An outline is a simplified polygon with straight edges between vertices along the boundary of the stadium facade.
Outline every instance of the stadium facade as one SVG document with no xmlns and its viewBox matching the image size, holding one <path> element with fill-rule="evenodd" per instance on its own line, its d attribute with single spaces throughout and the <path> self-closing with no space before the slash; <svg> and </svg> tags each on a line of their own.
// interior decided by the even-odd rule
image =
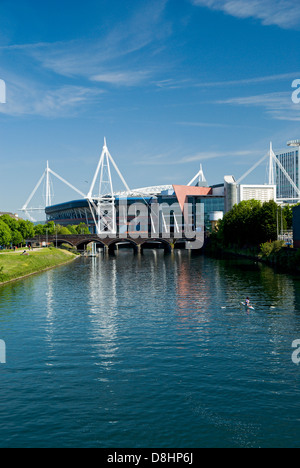
<svg viewBox="0 0 300 468">
<path fill-rule="evenodd" d="M 211 231 L 215 226 L 217 221 L 223 218 L 225 212 L 229 211 L 238 202 L 255 198 L 263 202 L 276 199 L 276 186 L 262 185 L 249 185 L 237 186 L 233 177 L 225 177 L 225 183 L 209 187 L 207 184 L 194 186 L 180 186 L 176 185 L 141 189 L 136 190 L 136 195 L 132 194 L 126 197 L 116 194 L 114 198 L 114 204 L 116 216 L 116 233 L 128 233 L 126 226 L 131 226 L 137 210 L 139 204 L 144 205 L 147 211 L 147 215 L 139 219 L 139 228 L 141 233 L 150 232 L 153 227 L 153 213 L 156 213 L 159 221 L 158 231 L 165 232 L 167 226 L 173 232 L 183 229 L 184 221 L 184 205 L 191 207 L 193 224 L 192 229 L 196 229 L 195 215 L 198 205 L 204 205 L 204 225 L 206 231 Z M 90 201 L 85 199 L 68 202 L 46 208 L 47 221 L 52 221 L 62 226 L 86 224 L 92 234 L 97 234 L 97 228 Z M 122 209 L 125 203 L 127 207 L 127 216 L 125 220 Z M 97 205 L 97 199 L 94 199 L 94 204 Z"/>
<path fill-rule="evenodd" d="M 157 230 L 161 233 L 168 229 L 172 232 L 183 230 L 184 220 L 184 206 L 188 205 L 191 210 L 192 220 L 195 221 L 195 217 L 197 206 L 204 205 L 204 222 L 206 230 L 210 230 L 212 225 L 216 220 L 223 218 L 224 208 L 224 186 L 206 187 L 175 186 L 150 188 L 140 189 L 136 190 L 137 194 L 128 196 L 120 195 L 116 194 L 114 198 L 114 205 L 116 216 L 116 232 L 126 234 L 134 219 L 138 215 L 137 210 L 140 212 L 141 205 L 145 207 L 143 211 L 146 216 L 139 217 L 139 224 L 137 228 L 142 233 L 153 231 L 153 213 L 155 213 L 158 220 Z M 46 213 L 47 221 L 52 221 L 62 226 L 86 224 L 92 234 L 97 234 L 97 227 L 91 205 L 90 200 L 86 199 L 76 200 L 46 208 Z M 127 213 L 125 221 L 123 208 L 125 204 L 127 208 Z M 196 227 L 195 222 L 193 222 L 192 230 Z M 97 199 L 94 199 L 94 204 L 97 205 Z"/>
<path fill-rule="evenodd" d="M 233 176 L 226 176 L 221 184 L 212 186 L 208 185 L 201 165 L 199 172 L 188 185 L 173 185 L 149 187 L 131 190 L 109 152 L 105 139 L 103 150 L 89 192 L 85 195 L 50 169 L 48 163 L 45 173 L 24 206 L 23 211 L 27 212 L 29 203 L 44 177 L 46 181 L 46 199 L 49 203 L 45 210 L 47 222 L 52 221 L 62 226 L 77 225 L 84 223 L 88 226 L 91 234 L 122 233 L 131 233 L 134 220 L 139 219 L 134 228 L 142 234 L 153 232 L 181 232 L 187 223 L 186 206 L 190 209 L 188 220 L 189 228 L 197 230 L 197 211 L 200 205 L 203 213 L 202 224 L 206 231 L 212 230 L 220 219 L 237 204 L 242 201 L 254 199 L 264 202 L 273 200 L 279 203 L 284 203 L 300 197 L 300 172 L 299 168 L 300 146 L 300 140 L 289 142 L 290 149 L 274 154 L 271 143 L 269 153 L 242 177 L 237 182 Z M 83 198 L 52 206 L 50 175 L 53 175 L 80 194 Z M 240 184 L 242 180 L 267 158 L 269 158 L 269 183 L 264 185 L 255 184 L 249 185 Z M 115 169 L 125 188 L 125 192 L 115 192 L 113 188 L 111 166 Z"/>
</svg>

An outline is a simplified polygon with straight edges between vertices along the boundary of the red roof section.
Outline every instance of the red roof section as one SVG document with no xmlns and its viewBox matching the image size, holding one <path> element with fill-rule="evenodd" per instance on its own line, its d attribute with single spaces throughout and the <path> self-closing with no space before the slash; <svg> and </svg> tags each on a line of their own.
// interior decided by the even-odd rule
<svg viewBox="0 0 300 468">
<path fill-rule="evenodd" d="M 211 187 L 199 187 L 189 186 L 173 185 L 174 190 L 178 201 L 182 211 L 184 210 L 184 204 L 186 203 L 188 195 L 189 196 L 206 196 L 214 194 Z"/>
</svg>

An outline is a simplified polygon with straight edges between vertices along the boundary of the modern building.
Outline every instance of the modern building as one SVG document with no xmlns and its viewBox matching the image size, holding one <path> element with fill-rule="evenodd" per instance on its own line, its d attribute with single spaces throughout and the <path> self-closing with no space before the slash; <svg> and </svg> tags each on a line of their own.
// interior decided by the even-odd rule
<svg viewBox="0 0 300 468">
<path fill-rule="evenodd" d="M 300 158 L 300 140 L 295 140 L 288 142 L 288 148 L 275 152 L 276 157 L 283 167 L 286 172 L 299 190 L 300 186 L 300 172 L 299 168 Z M 277 199 L 281 199 L 283 202 L 290 203 L 297 203 L 299 199 L 299 194 L 295 190 L 295 189 L 288 180 L 283 171 L 276 164 L 276 173 L 275 173 L 277 189 Z"/>
<path fill-rule="evenodd" d="M 137 211 L 143 211 L 143 216 L 139 215 L 139 224 L 137 228 L 141 233 L 157 231 L 161 233 L 168 229 L 174 232 L 183 230 L 185 222 L 185 215 L 184 208 L 185 204 L 189 204 L 191 212 L 190 213 L 194 221 L 197 207 L 201 204 L 204 205 L 204 218 L 205 228 L 208 232 L 214 226 L 217 220 L 223 218 L 224 206 L 224 186 L 208 187 L 203 187 L 179 186 L 176 185 L 168 187 L 161 187 L 138 189 L 135 197 L 132 193 L 125 198 L 124 194 L 115 196 L 116 229 L 118 233 L 128 233 L 129 226 L 131 226 L 134 219 L 137 215 Z M 52 221 L 63 226 L 74 225 L 85 223 L 93 234 L 97 231 L 90 201 L 87 199 L 81 199 L 53 206 L 47 207 L 46 212 L 47 221 Z M 126 203 L 127 213 L 124 219 L 123 208 Z M 194 230 L 195 225 L 191 226 Z"/>
<path fill-rule="evenodd" d="M 261 201 L 262 203 L 271 201 L 272 200 L 276 201 L 276 189 L 277 191 L 276 185 L 238 185 L 238 193 L 237 200 L 239 204 L 242 201 L 251 200 L 255 199 Z"/>
<path fill-rule="evenodd" d="M 235 178 L 232 176 L 225 176 L 225 182 L 224 186 L 225 196 L 225 211 L 226 213 L 232 209 L 234 205 L 240 203 L 240 202 L 254 199 L 262 202 L 262 203 L 271 201 L 272 200 L 276 201 L 276 192 L 277 190 L 276 185 L 258 185 L 254 184 L 246 185 L 237 184 Z"/>
</svg>

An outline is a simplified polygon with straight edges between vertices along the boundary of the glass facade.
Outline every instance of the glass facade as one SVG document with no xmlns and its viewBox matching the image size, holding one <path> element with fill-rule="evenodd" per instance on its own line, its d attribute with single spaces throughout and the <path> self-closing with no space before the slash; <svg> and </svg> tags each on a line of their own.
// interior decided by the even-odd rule
<svg viewBox="0 0 300 468">
<path fill-rule="evenodd" d="M 185 221 L 181 208 L 175 195 L 162 195 L 157 197 L 143 198 L 116 199 L 116 210 L 117 232 L 123 234 L 136 232 L 153 234 L 166 233 L 174 234 L 178 232 L 183 232 Z M 82 223 L 87 224 L 92 234 L 96 234 L 96 226 L 87 200 L 79 200 L 46 208 L 47 221 L 52 221 L 63 226 L 74 225 Z M 215 212 L 224 212 L 224 196 L 209 196 L 188 196 L 187 201 L 191 206 L 191 212 L 193 223 L 192 230 L 195 226 L 195 219 L 197 204 L 204 204 L 205 227 L 207 231 L 211 230 L 210 215 Z M 127 212 L 122 208 L 122 204 L 127 206 Z"/>
<path fill-rule="evenodd" d="M 275 153 L 278 159 L 293 181 L 298 188 L 300 188 L 299 171 L 299 149 L 290 149 Z M 276 165 L 276 176 L 277 194 L 277 198 L 281 199 L 285 199 L 288 201 L 297 200 L 299 197 L 294 189 L 289 182 L 286 177 L 280 169 Z"/>
</svg>

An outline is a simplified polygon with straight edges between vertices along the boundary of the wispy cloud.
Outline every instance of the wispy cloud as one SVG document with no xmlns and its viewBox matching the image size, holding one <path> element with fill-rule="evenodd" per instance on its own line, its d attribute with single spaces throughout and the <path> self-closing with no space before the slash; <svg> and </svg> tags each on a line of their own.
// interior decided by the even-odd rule
<svg viewBox="0 0 300 468">
<path fill-rule="evenodd" d="M 222 11 L 227 14 L 239 18 L 254 18 L 260 20 L 263 25 L 275 25 L 287 29 L 294 28 L 299 29 L 300 13 L 300 6 L 298 0 L 191 0 L 194 5 L 207 7 L 213 10 Z"/>
<path fill-rule="evenodd" d="M 188 155 L 176 160 L 175 155 L 175 150 L 172 154 L 164 154 L 157 156 L 143 158 L 139 160 L 138 165 L 149 166 L 163 166 L 170 165 L 170 160 L 172 160 L 172 165 L 182 165 L 190 163 L 202 162 L 216 159 L 233 158 L 242 158 L 252 156 L 260 155 L 262 153 L 257 150 L 231 150 L 226 151 L 207 151 L 199 152 L 195 154 Z"/>
<path fill-rule="evenodd" d="M 113 72 L 103 73 L 98 75 L 92 76 L 90 79 L 95 82 L 102 83 L 119 86 L 124 86 L 129 87 L 138 85 L 148 80 L 151 73 L 150 71 L 137 71 L 131 70 L 133 71 Z"/>
<path fill-rule="evenodd" d="M 20 116 L 33 115 L 52 118 L 53 117 L 67 117 L 74 116 L 79 109 L 81 110 L 86 107 L 89 103 L 94 103 L 96 99 L 100 99 L 104 91 L 100 89 L 81 86 L 68 85 L 57 87 L 49 87 L 36 81 L 31 80 L 14 76 L 9 76 L 7 83 L 7 101 L 5 105 L 0 106 L 0 113 L 12 116 Z"/>
<path fill-rule="evenodd" d="M 162 40 L 171 33 L 170 26 L 162 21 L 163 13 L 168 0 L 154 0 L 150 4 L 137 9 L 129 19 L 115 25 L 107 34 L 100 36 L 92 41 L 88 39 L 54 43 L 29 44 L 24 46 L 12 45 L 11 49 L 20 50 L 29 55 L 47 70 L 66 77 L 84 77 L 91 80 L 126 86 L 130 83 L 141 83 L 141 78 L 149 74 L 149 67 L 145 71 L 145 62 L 150 59 L 150 54 L 144 53 L 141 61 L 140 52 Z M 135 74 L 135 81 L 132 79 Z"/>
<path fill-rule="evenodd" d="M 297 105 L 292 102 L 292 92 L 279 92 L 277 93 L 269 93 L 258 95 L 247 96 L 239 97 L 232 98 L 224 100 L 216 101 L 217 104 L 222 104 L 227 105 L 261 107 L 266 111 L 268 115 L 277 120 L 296 121 L 300 121 L 300 105 Z"/>
<path fill-rule="evenodd" d="M 163 14 L 168 0 L 153 0 L 150 4 L 144 3 L 133 11 L 129 10 L 129 16 L 118 22 L 108 31 L 100 33 L 98 37 L 92 39 L 84 38 L 73 40 L 49 43 L 45 42 L 5 45 L 0 47 L 1 67 L 1 78 L 5 78 L 7 85 L 7 104 L 0 107 L 0 113 L 8 115 L 34 115 L 50 117 L 76 116 L 78 112 L 82 112 L 88 104 L 100 99 L 108 85 L 118 87 L 130 87 L 139 86 L 149 83 L 153 84 L 157 71 L 157 62 L 151 63 L 151 55 L 160 42 L 171 33 L 170 26 L 164 21 Z"/>
<path fill-rule="evenodd" d="M 239 157 L 237 158 L 246 157 L 258 154 L 258 152 L 257 151 L 247 150 L 238 151 L 234 150 L 236 151 L 225 151 L 201 152 L 194 155 L 188 156 L 177 162 L 179 164 L 183 164 L 188 163 L 205 161 L 215 159 L 233 157 Z"/>
<path fill-rule="evenodd" d="M 259 77 L 250 78 L 239 79 L 241 80 L 221 81 L 201 82 L 196 84 L 196 87 L 201 87 L 205 88 L 214 87 L 224 87 L 245 86 L 261 84 L 276 82 L 285 81 L 291 81 L 300 75 L 300 72 L 295 72 L 293 73 L 278 74 Z"/>
</svg>

